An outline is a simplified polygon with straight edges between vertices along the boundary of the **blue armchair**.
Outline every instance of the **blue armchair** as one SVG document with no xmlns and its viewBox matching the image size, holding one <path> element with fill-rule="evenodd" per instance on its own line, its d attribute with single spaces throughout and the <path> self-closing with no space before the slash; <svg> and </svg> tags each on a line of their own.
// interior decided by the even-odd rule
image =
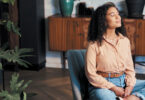
<svg viewBox="0 0 145 100">
<path fill-rule="evenodd" d="M 70 76 L 71 82 L 73 93 L 74 100 L 87 100 L 88 96 L 87 93 L 88 95 L 88 83 L 87 78 L 86 78 L 84 69 L 85 63 L 85 54 L 86 50 L 69 50 L 67 53 L 68 64 Z"/>
</svg>

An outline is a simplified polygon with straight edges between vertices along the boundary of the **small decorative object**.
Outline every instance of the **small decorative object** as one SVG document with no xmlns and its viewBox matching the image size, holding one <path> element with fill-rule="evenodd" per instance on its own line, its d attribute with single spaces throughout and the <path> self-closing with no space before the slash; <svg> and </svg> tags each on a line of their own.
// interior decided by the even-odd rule
<svg viewBox="0 0 145 100">
<path fill-rule="evenodd" d="M 93 12 L 94 12 L 94 8 L 92 7 L 88 7 L 87 9 L 86 7 L 85 15 L 88 16 L 92 16 Z"/>
<path fill-rule="evenodd" d="M 86 7 L 86 3 L 84 2 L 80 2 L 77 6 L 77 15 L 80 16 L 91 16 L 93 14 L 94 10 L 94 8 L 92 7 Z"/>
<path fill-rule="evenodd" d="M 145 2 L 145 0 L 126 0 L 127 7 L 128 11 L 128 17 L 131 18 L 141 18 L 144 16 L 142 15 Z"/>
<path fill-rule="evenodd" d="M 80 2 L 77 6 L 77 10 L 78 16 L 84 16 L 85 14 L 86 6 L 85 2 Z"/>
<path fill-rule="evenodd" d="M 60 9 L 62 16 L 66 17 L 70 17 L 72 13 L 73 10 L 74 0 L 59 0 L 60 8 Z"/>
</svg>

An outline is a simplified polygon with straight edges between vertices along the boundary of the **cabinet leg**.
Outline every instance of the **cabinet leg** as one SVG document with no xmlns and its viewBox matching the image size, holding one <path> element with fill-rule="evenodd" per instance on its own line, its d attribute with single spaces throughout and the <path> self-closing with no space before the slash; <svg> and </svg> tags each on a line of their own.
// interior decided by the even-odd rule
<svg viewBox="0 0 145 100">
<path fill-rule="evenodd" d="M 65 59 L 66 61 L 65 55 L 65 51 L 63 51 L 61 56 L 62 68 L 65 69 L 66 69 L 66 68 Z"/>
</svg>

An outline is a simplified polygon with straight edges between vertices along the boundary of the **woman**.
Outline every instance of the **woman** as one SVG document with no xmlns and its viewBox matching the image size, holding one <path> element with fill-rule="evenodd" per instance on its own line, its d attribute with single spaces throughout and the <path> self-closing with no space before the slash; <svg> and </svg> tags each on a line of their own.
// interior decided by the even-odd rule
<svg viewBox="0 0 145 100">
<path fill-rule="evenodd" d="M 128 38 L 127 37 L 123 23 L 119 14 L 118 10 L 113 3 L 109 2 L 97 8 L 92 17 L 90 24 L 88 36 L 88 40 L 89 42 L 86 54 L 86 64 L 85 71 L 87 78 L 89 82 L 89 96 L 90 100 L 114 100 L 118 99 L 127 100 L 145 100 L 145 81 L 140 81 L 135 79 L 135 73 L 132 59 L 131 54 L 130 42 Z"/>
</svg>

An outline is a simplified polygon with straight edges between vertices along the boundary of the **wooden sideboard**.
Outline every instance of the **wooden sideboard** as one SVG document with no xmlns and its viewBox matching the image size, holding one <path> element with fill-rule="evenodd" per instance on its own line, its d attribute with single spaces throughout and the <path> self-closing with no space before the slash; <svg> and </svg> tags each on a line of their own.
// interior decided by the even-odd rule
<svg viewBox="0 0 145 100">
<path fill-rule="evenodd" d="M 89 25 L 90 18 L 84 18 L 72 17 L 74 18 L 66 17 L 65 18 L 63 17 L 53 16 L 48 18 L 48 21 L 49 25 L 48 23 L 49 29 L 48 27 L 49 33 L 49 48 L 50 50 L 61 51 L 66 51 L 70 49 L 80 49 L 85 48 L 85 44 L 84 44 L 86 40 L 87 36 L 87 26 Z M 84 28 L 85 26 L 86 28 Z"/>
<path fill-rule="evenodd" d="M 68 17 L 54 16 L 50 16 L 48 19 L 48 23 L 49 41 L 49 50 L 56 51 L 64 51 L 64 52 L 70 49 L 85 49 L 87 44 L 87 39 L 88 27 L 90 22 L 90 18 L 88 17 Z M 126 31 L 127 29 L 127 34 L 129 38 L 131 43 L 131 48 L 133 56 L 134 55 L 138 55 L 145 56 L 145 44 L 144 46 L 145 40 L 145 20 L 139 19 L 123 19 L 125 25 Z"/>
</svg>

